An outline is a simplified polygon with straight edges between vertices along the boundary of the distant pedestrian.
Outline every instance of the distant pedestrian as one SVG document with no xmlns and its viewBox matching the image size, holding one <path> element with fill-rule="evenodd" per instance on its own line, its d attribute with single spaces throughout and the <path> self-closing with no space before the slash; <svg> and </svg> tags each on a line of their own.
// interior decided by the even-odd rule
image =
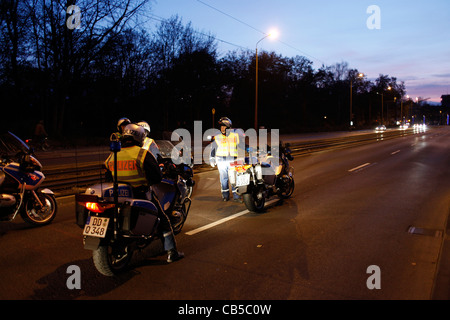
<svg viewBox="0 0 450 320">
<path fill-rule="evenodd" d="M 39 143 L 44 139 L 48 137 L 48 135 L 45 129 L 44 122 L 45 121 L 41 120 L 36 124 L 34 132 L 34 139 Z"/>
</svg>

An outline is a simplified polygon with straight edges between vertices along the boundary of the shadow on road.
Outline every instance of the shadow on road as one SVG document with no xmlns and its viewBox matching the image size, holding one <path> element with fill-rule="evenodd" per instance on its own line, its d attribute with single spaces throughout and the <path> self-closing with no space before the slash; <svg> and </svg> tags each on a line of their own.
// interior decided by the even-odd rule
<svg viewBox="0 0 450 320">
<path fill-rule="evenodd" d="M 37 280 L 36 283 L 43 286 L 41 289 L 36 289 L 30 299 L 37 300 L 72 300 L 72 299 L 96 297 L 103 295 L 115 289 L 133 278 L 138 272 L 131 270 L 121 275 L 114 277 L 107 277 L 100 274 L 94 267 L 92 259 L 84 259 L 70 262 L 59 267 L 49 274 Z M 72 265 L 79 266 L 81 273 L 81 289 L 69 289 L 66 283 L 73 273 L 67 270 Z"/>
</svg>

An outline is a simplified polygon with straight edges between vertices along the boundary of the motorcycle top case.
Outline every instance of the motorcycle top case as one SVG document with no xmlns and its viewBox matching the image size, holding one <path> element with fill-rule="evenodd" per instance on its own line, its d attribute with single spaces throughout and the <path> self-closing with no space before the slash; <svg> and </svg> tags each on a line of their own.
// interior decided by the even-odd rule
<svg viewBox="0 0 450 320">
<path fill-rule="evenodd" d="M 157 208 L 151 201 L 134 199 L 130 202 L 125 203 L 120 212 L 120 216 L 122 220 L 122 227 L 123 231 L 131 236 L 143 236 L 147 237 L 155 234 L 157 228 L 159 223 L 158 212 Z"/>
</svg>

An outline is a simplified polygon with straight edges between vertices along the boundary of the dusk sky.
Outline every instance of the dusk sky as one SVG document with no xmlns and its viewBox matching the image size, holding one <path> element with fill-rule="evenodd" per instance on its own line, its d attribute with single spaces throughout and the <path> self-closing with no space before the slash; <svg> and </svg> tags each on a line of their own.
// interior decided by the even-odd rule
<svg viewBox="0 0 450 320">
<path fill-rule="evenodd" d="M 258 44 L 258 51 L 273 51 L 285 57 L 305 56 L 313 62 L 313 67 L 317 70 L 323 65 L 329 66 L 341 62 L 347 62 L 350 68 L 363 72 L 370 81 L 382 74 L 394 77 L 405 82 L 407 93 L 411 98 L 419 97 L 431 99 L 429 101 L 440 102 L 442 94 L 450 94 L 450 0 L 389 0 L 344 0 L 340 1 L 322 0 L 311 1 L 301 0 L 280 0 L 276 1 L 258 0 L 154 0 L 149 17 L 168 18 L 174 15 L 181 17 L 184 24 L 191 22 L 194 29 L 199 32 L 210 33 L 218 39 L 219 54 L 223 55 L 229 51 L 243 49 L 255 50 L 256 43 L 274 28 L 279 32 L 278 38 L 274 39 L 266 38 Z M 155 26 L 160 23 L 156 20 L 148 20 L 149 24 Z"/>
</svg>

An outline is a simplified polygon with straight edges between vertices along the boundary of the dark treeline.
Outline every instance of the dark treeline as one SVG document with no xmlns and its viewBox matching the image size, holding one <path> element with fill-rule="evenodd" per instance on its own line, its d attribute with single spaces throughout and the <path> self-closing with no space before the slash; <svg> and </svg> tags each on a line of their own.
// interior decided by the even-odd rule
<svg viewBox="0 0 450 320">
<path fill-rule="evenodd" d="M 55 138 L 106 137 L 113 131 L 118 118 L 129 117 L 132 121 L 147 120 L 155 133 L 180 128 L 191 128 L 195 120 L 202 120 L 204 131 L 213 125 L 213 107 L 216 121 L 221 116 L 230 116 L 235 127 L 248 128 L 254 125 L 255 87 L 255 52 L 238 50 L 219 56 L 216 41 L 212 35 L 196 32 L 190 23 L 184 24 L 178 15 L 163 21 L 152 31 L 144 29 L 145 13 L 151 10 L 149 1 L 137 0 L 117 1 L 87 1 L 3 0 L 0 9 L 0 96 L 2 100 L 2 125 L 24 136 L 31 134 L 32 126 L 42 118 L 50 135 Z M 351 69 L 345 61 L 314 70 L 311 61 L 302 56 L 284 57 L 273 52 L 262 52 L 258 55 L 259 71 L 259 125 L 268 128 L 279 128 L 281 133 L 348 129 L 351 115 L 356 128 L 370 127 L 382 120 L 389 125 L 404 116 L 412 117 L 412 101 L 403 101 L 406 87 L 394 77 L 382 74 L 374 81 L 359 77 L 359 70 Z M 72 3 L 81 8 L 80 28 L 73 28 L 68 22 L 75 22 L 73 12 L 66 13 Z M 350 114 L 350 96 L 352 105 Z"/>
</svg>

